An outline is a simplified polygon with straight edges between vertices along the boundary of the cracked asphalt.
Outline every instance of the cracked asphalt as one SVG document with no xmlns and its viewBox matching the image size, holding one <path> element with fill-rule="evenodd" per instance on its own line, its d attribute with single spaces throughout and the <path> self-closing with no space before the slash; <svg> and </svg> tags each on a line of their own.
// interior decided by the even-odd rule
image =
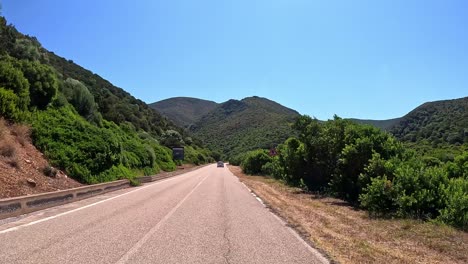
<svg viewBox="0 0 468 264">
<path fill-rule="evenodd" d="M 0 225 L 0 263 L 207 263 L 325 263 L 325 259 L 303 241 L 288 227 L 252 196 L 246 187 L 226 168 L 218 168 L 214 164 L 167 180 L 129 189 L 117 191 L 113 193 L 36 213 Z"/>
</svg>

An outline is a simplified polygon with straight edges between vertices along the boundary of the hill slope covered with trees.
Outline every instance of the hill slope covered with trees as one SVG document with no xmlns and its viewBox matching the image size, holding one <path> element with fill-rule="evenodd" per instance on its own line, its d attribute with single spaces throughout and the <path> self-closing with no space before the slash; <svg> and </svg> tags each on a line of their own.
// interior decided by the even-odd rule
<svg viewBox="0 0 468 264">
<path fill-rule="evenodd" d="M 165 116 L 179 126 L 186 128 L 193 124 L 205 115 L 214 110 L 218 105 L 216 102 L 194 98 L 184 97 L 176 97 L 149 104 L 149 106 Z"/>
<path fill-rule="evenodd" d="M 436 146 L 440 144 L 461 144 L 468 143 L 468 97 L 458 99 L 437 101 L 435 102 L 429 102 L 422 105 L 413 110 L 403 117 L 395 125 L 391 127 L 390 132 L 400 139 L 406 141 L 413 142 L 426 141 Z"/>
<path fill-rule="evenodd" d="M 212 111 L 205 115 L 190 128 L 194 135 L 201 139 L 205 144 L 213 150 L 221 152 L 227 157 L 231 157 L 249 150 L 260 148 L 267 148 L 274 147 L 283 141 L 293 133 L 290 124 L 299 114 L 295 111 L 267 99 L 258 97 L 251 97 L 240 100 L 230 100 L 221 104 Z"/>
</svg>

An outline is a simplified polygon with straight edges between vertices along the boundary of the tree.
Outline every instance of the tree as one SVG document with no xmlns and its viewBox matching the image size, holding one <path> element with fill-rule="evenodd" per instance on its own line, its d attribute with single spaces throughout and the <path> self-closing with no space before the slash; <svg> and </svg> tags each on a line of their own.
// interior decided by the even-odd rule
<svg viewBox="0 0 468 264">
<path fill-rule="evenodd" d="M 161 143 L 165 146 L 170 147 L 174 147 L 183 146 L 184 144 L 184 142 L 180 133 L 174 130 L 168 130 L 162 134 Z"/>
<path fill-rule="evenodd" d="M 91 116 L 93 113 L 97 111 L 97 107 L 93 96 L 85 85 L 79 81 L 71 78 L 69 78 L 63 82 L 62 89 L 63 93 L 67 99 L 73 106 L 78 112 L 82 116 L 87 118 Z"/>
<path fill-rule="evenodd" d="M 58 89 L 58 80 L 54 71 L 51 67 L 43 64 L 37 61 L 33 61 L 21 60 L 21 68 L 26 78 L 29 82 L 30 86 L 30 92 L 31 106 L 34 106 L 40 109 L 44 109 L 52 100 L 56 96 Z"/>
<path fill-rule="evenodd" d="M 11 90 L 19 97 L 18 107 L 22 110 L 26 110 L 28 106 L 30 101 L 29 94 L 29 82 L 24 76 L 22 71 L 14 66 L 13 62 L 17 61 L 11 57 L 7 57 L 7 58 L 0 61 L 0 86 L 6 89 Z"/>
</svg>

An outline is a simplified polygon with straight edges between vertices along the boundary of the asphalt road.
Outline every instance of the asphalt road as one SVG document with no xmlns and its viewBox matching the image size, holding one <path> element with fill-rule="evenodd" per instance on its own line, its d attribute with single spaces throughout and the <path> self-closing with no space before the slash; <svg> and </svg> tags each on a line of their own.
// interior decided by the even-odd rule
<svg viewBox="0 0 468 264">
<path fill-rule="evenodd" d="M 218 168 L 213 164 L 200 169 L 169 179 L 135 188 L 117 191 L 109 194 L 32 214 L 0 225 L 0 263 L 189 263 L 322 263 L 327 260 L 310 247 L 293 231 L 259 202 L 237 178 L 226 168 Z"/>
</svg>

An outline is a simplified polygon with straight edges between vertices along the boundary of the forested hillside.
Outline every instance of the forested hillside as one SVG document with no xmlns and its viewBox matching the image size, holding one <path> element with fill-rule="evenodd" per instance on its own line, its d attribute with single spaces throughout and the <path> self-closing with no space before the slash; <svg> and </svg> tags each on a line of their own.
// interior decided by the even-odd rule
<svg viewBox="0 0 468 264">
<path fill-rule="evenodd" d="M 227 157 L 231 157 L 249 150 L 260 148 L 269 148 L 274 147 L 294 133 L 290 126 L 296 116 L 300 116 L 297 112 L 267 99 L 258 97 L 251 97 L 240 100 L 230 100 L 221 104 L 216 108 L 204 116 L 190 128 L 192 132 L 213 150 L 221 152 Z"/>
<path fill-rule="evenodd" d="M 195 98 L 183 97 L 176 97 L 149 104 L 149 106 L 168 118 L 176 124 L 181 127 L 187 128 L 194 123 L 199 120 L 199 119 L 213 110 L 219 105 L 212 101 L 204 100 Z"/>
<path fill-rule="evenodd" d="M 172 159 L 170 147 L 186 145 L 186 162 L 203 163 L 211 160 L 209 151 L 200 147 L 180 128 L 174 125 L 143 102 L 134 98 L 128 93 L 89 71 L 79 66 L 44 49 L 36 38 L 23 35 L 11 25 L 7 25 L 6 19 L 0 16 L 0 116 L 11 122 L 19 122 L 31 125 L 33 142 L 46 156 L 52 165 L 64 170 L 73 177 L 85 183 L 92 183 L 113 180 L 121 178 L 131 178 L 137 175 L 157 173 L 160 169 L 173 170 L 176 164 Z"/>
<path fill-rule="evenodd" d="M 402 118 L 396 118 L 384 120 L 378 120 L 362 119 L 350 118 L 351 121 L 361 124 L 365 124 L 374 126 L 387 131 L 389 130 L 399 122 Z"/>
<path fill-rule="evenodd" d="M 459 144 L 468 143 L 468 97 L 458 99 L 429 102 L 418 107 L 406 115 L 396 124 L 389 131 L 400 139 L 405 141 L 414 142 L 426 141 L 435 146 L 442 144 Z"/>
</svg>

